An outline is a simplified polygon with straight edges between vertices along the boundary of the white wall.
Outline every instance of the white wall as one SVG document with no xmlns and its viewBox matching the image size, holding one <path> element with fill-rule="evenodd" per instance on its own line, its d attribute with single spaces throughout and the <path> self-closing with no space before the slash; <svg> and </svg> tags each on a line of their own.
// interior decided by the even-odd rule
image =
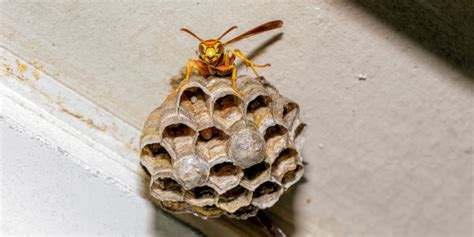
<svg viewBox="0 0 474 237">
<path fill-rule="evenodd" d="M 90 236 L 94 235 L 123 236 L 197 236 L 197 233 L 173 219 L 162 215 L 150 202 L 142 197 L 119 189 L 111 183 L 71 161 L 69 152 L 16 123 L 11 118 L 3 117 L 0 121 L 0 128 L 2 152 L 0 161 L 1 173 L 1 192 L 0 232 L 2 236 L 11 235 L 83 235 Z"/>
</svg>

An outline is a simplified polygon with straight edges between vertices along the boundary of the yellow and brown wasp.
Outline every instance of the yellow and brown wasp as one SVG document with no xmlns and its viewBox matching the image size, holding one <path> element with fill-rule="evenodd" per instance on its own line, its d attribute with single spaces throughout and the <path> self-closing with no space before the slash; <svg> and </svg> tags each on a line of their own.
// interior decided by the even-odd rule
<svg viewBox="0 0 474 237">
<path fill-rule="evenodd" d="M 283 21 L 279 20 L 275 20 L 256 27 L 226 42 L 222 43 L 220 40 L 228 33 L 237 28 L 237 26 L 233 26 L 226 31 L 216 39 L 205 40 L 199 37 L 188 29 L 183 28 L 180 30 L 189 34 L 200 41 L 198 48 L 199 59 L 189 59 L 187 66 L 187 71 L 185 79 L 177 89 L 178 90 L 183 86 L 189 82 L 189 78 L 193 70 L 198 71 L 203 77 L 216 76 L 221 76 L 225 77 L 229 76 L 232 81 L 232 87 L 235 92 L 240 93 L 237 89 L 236 84 L 237 69 L 234 62 L 236 57 L 240 58 L 246 66 L 251 68 L 257 77 L 259 76 L 255 68 L 258 67 L 266 67 L 271 65 L 269 64 L 256 64 L 244 56 L 239 49 L 227 50 L 224 47 L 236 42 L 257 34 L 274 29 L 279 28 L 283 25 Z"/>
</svg>

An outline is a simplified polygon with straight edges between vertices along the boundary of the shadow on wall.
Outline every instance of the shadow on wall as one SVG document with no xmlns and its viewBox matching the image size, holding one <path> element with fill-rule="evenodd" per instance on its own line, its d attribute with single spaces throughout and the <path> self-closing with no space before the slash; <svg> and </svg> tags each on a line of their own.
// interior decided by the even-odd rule
<svg viewBox="0 0 474 237">
<path fill-rule="evenodd" d="M 470 0 L 458 0 L 454 1 L 436 0 L 425 1 L 423 0 L 391 0 L 387 1 L 367 0 L 357 0 L 357 3 L 364 7 L 366 10 L 387 22 L 392 26 L 410 37 L 427 49 L 441 57 L 465 74 L 472 80 L 474 79 L 474 1 Z"/>
<path fill-rule="evenodd" d="M 252 60 L 256 57 L 263 53 L 265 50 L 266 49 L 275 43 L 282 39 L 284 33 L 282 32 L 279 33 L 274 35 L 269 39 L 263 42 L 255 49 L 250 52 L 246 55 L 248 59 Z M 236 64 L 237 68 L 240 69 L 244 65 L 242 61 L 240 60 L 238 60 Z"/>
<path fill-rule="evenodd" d="M 301 179 L 285 193 L 281 197 L 279 201 L 272 207 L 269 209 L 263 211 L 267 212 L 270 216 L 270 218 L 274 223 L 274 224 L 283 230 L 287 236 L 293 236 L 297 231 L 296 218 L 294 210 L 297 205 L 295 198 L 298 194 L 297 194 L 300 189 L 301 191 L 301 186 L 308 181 L 304 175 Z M 283 215 L 280 213 L 286 213 Z M 304 164 L 305 166 L 308 164 Z"/>
</svg>

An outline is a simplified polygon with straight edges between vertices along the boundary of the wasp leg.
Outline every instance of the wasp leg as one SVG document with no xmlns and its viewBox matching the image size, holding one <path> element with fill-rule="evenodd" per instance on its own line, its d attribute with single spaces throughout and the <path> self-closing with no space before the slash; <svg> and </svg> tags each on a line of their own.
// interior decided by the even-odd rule
<svg viewBox="0 0 474 237">
<path fill-rule="evenodd" d="M 257 77 L 259 77 L 259 75 L 256 70 L 255 67 L 266 67 L 271 66 L 270 64 L 266 64 L 260 65 L 262 64 L 257 64 L 253 63 L 250 59 L 246 58 L 239 49 L 236 49 L 232 50 L 232 53 L 242 60 L 247 67 L 251 67 L 252 71 L 254 72 Z"/>
<path fill-rule="evenodd" d="M 184 86 L 189 83 L 189 77 L 191 76 L 191 72 L 194 68 L 194 66 L 190 64 L 192 64 L 194 60 L 193 59 L 189 59 L 188 61 L 188 65 L 186 69 L 186 78 L 185 76 L 184 81 L 181 82 L 174 92 L 177 93 Z"/>
<path fill-rule="evenodd" d="M 175 93 L 176 93 L 184 86 L 188 83 L 189 83 L 189 79 L 193 69 L 199 69 L 194 65 L 193 64 L 194 60 L 189 58 L 187 66 L 187 71 L 186 76 L 183 82 L 181 82 L 179 86 L 175 89 Z"/>
<path fill-rule="evenodd" d="M 237 88 L 236 83 L 237 69 L 235 65 L 232 65 L 228 68 L 232 70 L 231 78 L 232 82 L 232 88 L 235 92 L 241 96 L 243 95 Z"/>
</svg>

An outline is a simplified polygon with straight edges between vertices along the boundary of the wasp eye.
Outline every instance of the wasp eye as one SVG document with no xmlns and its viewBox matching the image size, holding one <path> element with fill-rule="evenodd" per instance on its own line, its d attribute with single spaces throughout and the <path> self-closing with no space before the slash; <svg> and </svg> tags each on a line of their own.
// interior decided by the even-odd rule
<svg viewBox="0 0 474 237">
<path fill-rule="evenodd" d="M 217 46 L 217 50 L 216 48 L 217 53 L 221 54 L 222 53 L 224 49 L 222 45 L 220 44 L 218 45 Z"/>
<path fill-rule="evenodd" d="M 200 54 L 204 54 L 204 47 L 201 45 L 199 45 L 198 49 Z"/>
</svg>

